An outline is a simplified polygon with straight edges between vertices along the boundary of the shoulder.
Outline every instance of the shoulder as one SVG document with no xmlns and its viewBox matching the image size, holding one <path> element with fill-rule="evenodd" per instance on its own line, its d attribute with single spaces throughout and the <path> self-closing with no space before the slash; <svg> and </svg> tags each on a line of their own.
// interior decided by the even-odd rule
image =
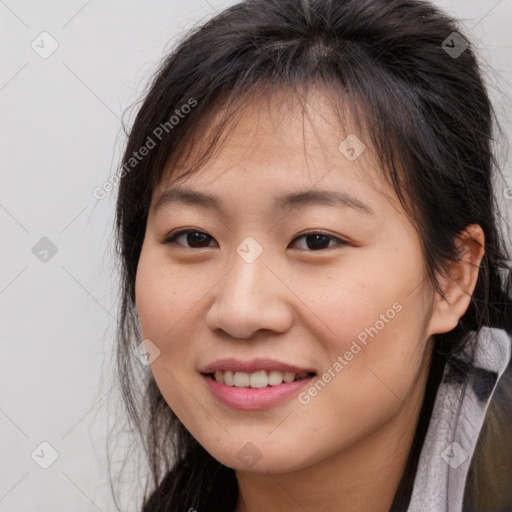
<svg viewBox="0 0 512 512">
<path fill-rule="evenodd" d="M 510 361 L 505 371 L 497 383 L 486 414 L 469 469 L 464 498 L 464 512 L 486 511 L 495 512 L 512 511 L 512 361 Z"/>
</svg>

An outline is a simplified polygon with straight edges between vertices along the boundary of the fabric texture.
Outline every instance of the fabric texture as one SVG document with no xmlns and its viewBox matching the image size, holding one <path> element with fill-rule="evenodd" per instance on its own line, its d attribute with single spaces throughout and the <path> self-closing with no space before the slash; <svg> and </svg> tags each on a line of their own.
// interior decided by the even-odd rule
<svg viewBox="0 0 512 512">
<path fill-rule="evenodd" d="M 500 378 L 506 370 L 511 358 L 511 339 L 504 329 L 484 327 L 480 331 L 473 349 L 467 347 L 462 357 L 447 365 L 437 392 L 432 415 L 422 448 L 411 498 L 407 512 L 462 512 L 465 486 L 469 468 L 488 407 Z"/>
</svg>

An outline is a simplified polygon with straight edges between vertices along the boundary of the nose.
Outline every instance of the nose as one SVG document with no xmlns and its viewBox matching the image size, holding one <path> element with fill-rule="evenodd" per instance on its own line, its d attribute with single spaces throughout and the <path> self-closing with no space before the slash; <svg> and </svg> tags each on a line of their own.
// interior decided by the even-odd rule
<svg viewBox="0 0 512 512">
<path fill-rule="evenodd" d="M 214 297 L 206 317 L 207 326 L 213 331 L 221 330 L 231 337 L 239 339 L 248 339 L 256 336 L 259 330 L 267 330 L 276 333 L 286 332 L 291 326 L 293 322 L 292 300 L 293 294 L 288 287 L 288 283 L 273 267 L 272 263 L 263 256 L 265 252 L 250 264 L 236 253 L 232 259 L 232 266 L 211 292 Z"/>
</svg>

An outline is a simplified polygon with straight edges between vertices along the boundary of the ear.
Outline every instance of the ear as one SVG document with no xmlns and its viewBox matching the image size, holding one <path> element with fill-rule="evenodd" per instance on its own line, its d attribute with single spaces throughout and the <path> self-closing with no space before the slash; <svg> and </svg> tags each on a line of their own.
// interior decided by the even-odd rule
<svg viewBox="0 0 512 512">
<path fill-rule="evenodd" d="M 439 293 L 435 291 L 434 305 L 429 330 L 429 334 L 443 333 L 448 332 L 456 327 L 460 318 L 464 315 L 469 305 L 478 277 L 481 262 L 485 252 L 485 238 L 482 228 L 477 224 L 470 225 L 457 236 L 456 241 L 460 254 L 458 261 L 451 262 L 448 273 L 440 277 L 439 282 L 445 296 L 444 300 Z"/>
</svg>

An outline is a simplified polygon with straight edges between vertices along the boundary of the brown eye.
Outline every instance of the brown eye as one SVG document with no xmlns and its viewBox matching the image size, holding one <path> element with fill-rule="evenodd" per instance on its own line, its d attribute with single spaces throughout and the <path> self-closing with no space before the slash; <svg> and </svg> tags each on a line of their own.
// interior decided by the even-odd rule
<svg viewBox="0 0 512 512">
<path fill-rule="evenodd" d="M 306 240 L 306 248 L 300 248 L 300 250 L 304 250 L 315 251 L 327 249 L 331 241 L 339 241 L 338 245 L 346 245 L 346 242 L 336 237 L 320 232 L 310 232 L 301 235 L 295 238 L 294 242 L 303 238 Z"/>
<path fill-rule="evenodd" d="M 176 243 L 179 245 L 183 245 L 182 243 L 178 243 L 177 240 L 184 238 L 184 239 L 188 245 L 184 245 L 184 247 L 189 248 L 200 248 L 209 247 L 208 242 L 214 239 L 206 233 L 200 231 L 194 230 L 181 230 L 169 236 L 163 243 L 166 244 Z"/>
</svg>

